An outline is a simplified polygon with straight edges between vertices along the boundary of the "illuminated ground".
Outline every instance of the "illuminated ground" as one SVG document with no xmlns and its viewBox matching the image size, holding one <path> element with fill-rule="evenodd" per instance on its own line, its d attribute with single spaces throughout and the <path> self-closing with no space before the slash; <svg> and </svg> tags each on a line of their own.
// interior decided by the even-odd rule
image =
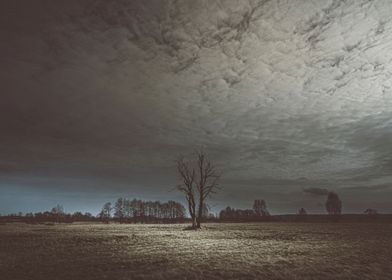
<svg viewBox="0 0 392 280">
<path fill-rule="evenodd" d="M 389 279 L 392 274 L 392 224 L 310 224 L 264 223 L 262 224 L 208 224 L 202 231 L 183 231 L 184 225 L 103 225 L 99 224 L 87 225 L 58 225 L 54 226 L 40 225 L 9 224 L 0 226 L 0 279 L 168 279 L 351 279 Z"/>
</svg>

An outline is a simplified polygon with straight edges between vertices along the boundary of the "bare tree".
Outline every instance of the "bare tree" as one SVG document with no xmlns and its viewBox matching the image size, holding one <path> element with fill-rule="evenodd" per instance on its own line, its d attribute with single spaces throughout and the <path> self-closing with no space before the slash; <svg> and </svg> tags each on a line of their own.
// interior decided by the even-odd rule
<svg viewBox="0 0 392 280">
<path fill-rule="evenodd" d="M 125 216 L 125 199 L 123 198 L 118 198 L 116 202 L 115 201 L 114 212 L 114 217 L 118 218 L 120 223 L 122 223 Z"/>
<path fill-rule="evenodd" d="M 182 184 L 178 185 L 177 189 L 185 194 L 185 196 L 188 206 L 188 210 L 191 218 L 192 224 L 192 228 L 196 228 L 196 207 L 195 198 L 194 185 L 196 172 L 189 162 L 186 162 L 185 158 L 182 155 L 177 161 L 177 170 L 182 180 Z"/>
<path fill-rule="evenodd" d="M 197 222 L 196 227 L 200 228 L 203 217 L 204 210 L 206 206 L 206 200 L 211 194 L 215 193 L 218 188 L 218 183 L 220 176 L 218 175 L 215 167 L 210 160 L 203 151 L 197 151 L 197 163 L 199 179 L 197 184 L 197 188 L 199 199 Z"/>
<path fill-rule="evenodd" d="M 218 188 L 218 182 L 220 177 L 217 173 L 215 167 L 203 151 L 196 151 L 196 163 L 188 161 L 182 156 L 177 160 L 177 169 L 183 183 L 176 187 L 177 189 L 184 193 L 188 204 L 188 208 L 192 223 L 192 228 L 200 228 L 205 211 L 206 201 L 211 194 L 215 193 Z"/>
</svg>

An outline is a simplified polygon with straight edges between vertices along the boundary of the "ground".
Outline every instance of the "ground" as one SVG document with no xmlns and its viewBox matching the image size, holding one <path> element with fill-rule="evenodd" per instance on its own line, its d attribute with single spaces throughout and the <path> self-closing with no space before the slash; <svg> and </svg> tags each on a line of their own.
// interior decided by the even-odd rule
<svg viewBox="0 0 392 280">
<path fill-rule="evenodd" d="M 138 225 L 98 224 L 48 225 L 7 224 L 0 226 L 0 279 L 52 279 L 184 279 L 389 279 L 392 274 L 392 224 L 338 223 L 333 224 L 321 223 L 253 223 L 251 224 L 206 224 L 201 231 L 185 231 L 183 225 Z"/>
</svg>

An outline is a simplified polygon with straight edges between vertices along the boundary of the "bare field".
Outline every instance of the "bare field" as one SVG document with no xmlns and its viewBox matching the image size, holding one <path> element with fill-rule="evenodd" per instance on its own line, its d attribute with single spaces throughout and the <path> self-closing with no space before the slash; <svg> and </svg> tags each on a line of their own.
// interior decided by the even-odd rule
<svg viewBox="0 0 392 280">
<path fill-rule="evenodd" d="M 276 223 L 256 223 L 252 224 L 206 224 L 201 231 L 183 231 L 184 225 L 157 225 L 81 224 L 48 226 L 44 225 L 9 224 L 0 226 L 0 279 L 6 280 L 23 279 L 154 279 L 391 279 L 392 271 L 392 224 L 358 224 Z"/>
</svg>

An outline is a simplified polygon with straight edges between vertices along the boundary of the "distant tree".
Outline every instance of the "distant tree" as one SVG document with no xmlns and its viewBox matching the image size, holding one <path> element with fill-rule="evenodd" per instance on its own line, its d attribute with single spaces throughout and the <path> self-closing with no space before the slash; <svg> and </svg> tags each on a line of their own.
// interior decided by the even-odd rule
<svg viewBox="0 0 392 280">
<path fill-rule="evenodd" d="M 305 209 L 304 208 L 300 208 L 299 210 L 298 208 L 297 216 L 298 214 L 297 220 L 300 221 L 305 221 L 306 219 L 307 213 Z"/>
<path fill-rule="evenodd" d="M 202 215 L 203 219 L 207 219 L 209 216 L 209 205 L 208 207 L 207 203 L 204 203 L 202 210 Z"/>
<path fill-rule="evenodd" d="M 84 215 L 84 216 L 87 222 L 88 221 L 93 220 L 94 219 L 93 215 L 89 212 L 85 212 Z"/>
<path fill-rule="evenodd" d="M 371 215 L 377 215 L 378 213 L 379 212 L 375 209 L 369 208 L 365 210 L 364 213 L 364 214 Z"/>
<path fill-rule="evenodd" d="M 121 198 L 118 198 L 115 204 L 114 209 L 114 217 L 118 218 L 120 222 L 121 223 L 122 223 L 125 216 L 125 199 Z"/>
<path fill-rule="evenodd" d="M 216 220 L 218 218 L 216 213 L 209 213 L 207 218 L 210 220 Z"/>
<path fill-rule="evenodd" d="M 340 215 L 342 210 L 342 203 L 338 195 L 334 192 L 329 192 L 328 195 L 327 200 L 325 205 L 327 210 L 328 214 L 333 215 Z"/>
<path fill-rule="evenodd" d="M 162 204 L 160 201 L 147 201 L 136 199 L 132 199 L 120 198 L 116 200 L 116 201 L 112 210 L 114 210 L 113 217 L 121 222 L 140 222 L 142 223 L 163 220 L 166 222 L 181 222 L 185 218 L 186 214 L 186 210 L 182 204 L 171 200 Z M 106 205 L 98 216 L 106 222 L 111 216 L 106 215 L 108 207 Z"/>
<path fill-rule="evenodd" d="M 307 213 L 305 209 L 304 208 L 300 208 L 298 211 L 298 215 L 302 216 L 307 215 Z"/>
<path fill-rule="evenodd" d="M 180 157 L 177 161 L 177 170 L 182 180 L 182 184 L 176 187 L 184 193 L 188 204 L 188 208 L 192 222 L 192 228 L 200 228 L 203 217 L 203 211 L 205 211 L 206 202 L 210 195 L 216 192 L 218 188 L 218 183 L 220 176 L 218 175 L 215 167 L 211 161 L 203 151 L 196 151 L 196 162 L 194 163 L 185 160 L 184 157 Z"/>
<path fill-rule="evenodd" d="M 184 218 L 185 216 L 185 209 L 183 205 L 177 202 L 173 201 L 168 201 L 166 204 L 166 208 L 164 205 L 163 210 L 167 209 L 167 218 L 174 220 L 175 219 Z M 164 204 L 165 206 L 165 203 Z"/>
<path fill-rule="evenodd" d="M 75 221 L 83 221 L 84 219 L 84 214 L 83 216 L 82 212 L 78 211 L 76 213 L 75 211 L 72 215 L 72 220 Z"/>
<path fill-rule="evenodd" d="M 83 214 L 82 212 L 78 211 L 76 212 L 75 212 L 69 217 L 71 221 L 89 221 L 93 220 L 93 217 L 91 213 L 86 212 Z"/>
<path fill-rule="evenodd" d="M 230 208 L 229 206 L 224 209 L 220 211 L 219 215 L 219 219 L 225 220 L 226 219 L 232 218 L 232 211 L 231 206 Z"/>
<path fill-rule="evenodd" d="M 57 223 L 59 223 L 61 218 L 62 217 L 63 217 L 65 213 L 64 214 L 64 209 L 62 205 L 58 204 L 58 205 L 52 208 L 51 213 L 55 218 Z"/>
<path fill-rule="evenodd" d="M 27 213 L 26 212 L 25 217 L 31 218 L 34 217 L 34 214 L 31 212 Z"/>
<path fill-rule="evenodd" d="M 112 206 L 111 202 L 106 202 L 108 203 L 105 203 L 99 215 L 99 218 L 103 221 L 107 223 L 108 223 L 110 218 L 111 218 Z"/>
<path fill-rule="evenodd" d="M 177 218 L 182 219 L 184 219 L 186 216 L 186 210 L 184 206 L 180 203 L 177 203 L 176 212 L 177 210 Z"/>
<path fill-rule="evenodd" d="M 253 209 L 257 217 L 258 216 L 268 216 L 270 215 L 267 209 L 267 208 L 266 204 L 264 200 L 255 200 L 253 205 Z"/>
<path fill-rule="evenodd" d="M 268 211 L 266 211 L 258 212 L 259 213 L 258 215 L 254 209 L 235 209 L 230 207 L 226 207 L 224 210 L 220 211 L 219 215 L 219 219 L 224 220 L 248 221 L 259 221 L 262 215 L 267 216 L 269 215 Z"/>
</svg>

